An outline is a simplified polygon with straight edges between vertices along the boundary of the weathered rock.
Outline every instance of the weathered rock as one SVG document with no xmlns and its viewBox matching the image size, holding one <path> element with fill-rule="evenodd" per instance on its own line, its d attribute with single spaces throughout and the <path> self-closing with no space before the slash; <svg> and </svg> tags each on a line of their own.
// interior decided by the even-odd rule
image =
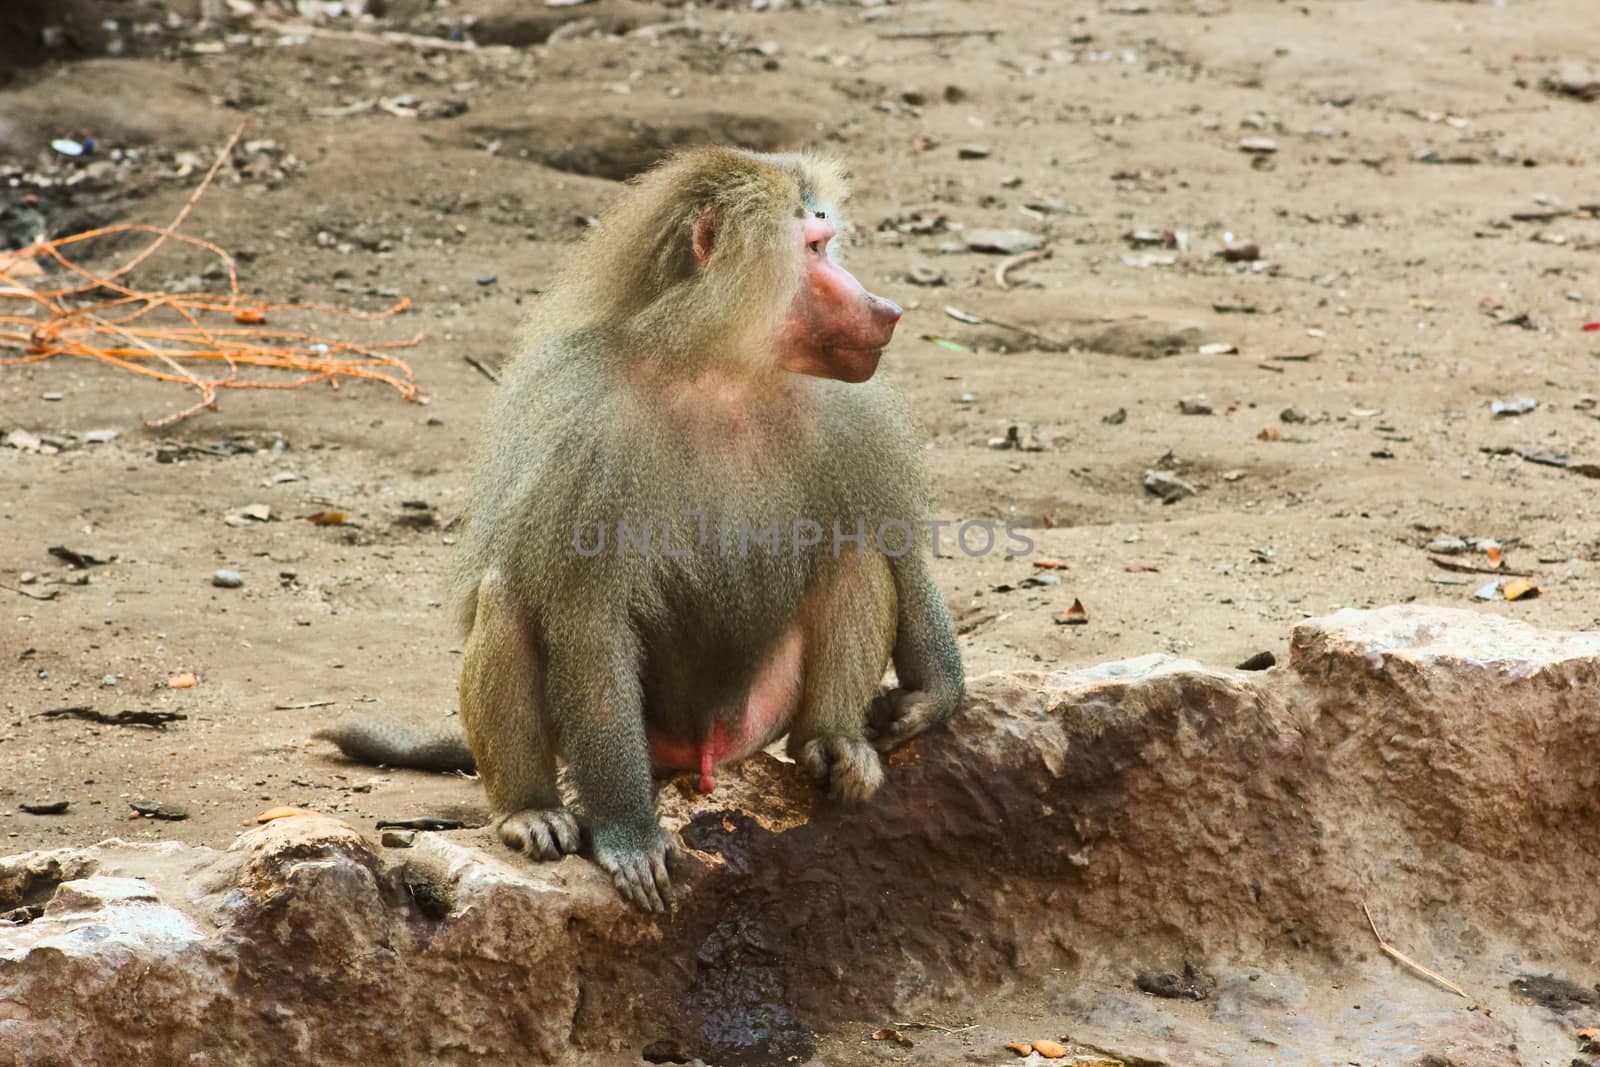
<svg viewBox="0 0 1600 1067">
<path fill-rule="evenodd" d="M 885 789 L 867 808 L 848 811 L 822 801 L 794 765 L 763 755 L 719 775 L 727 790 L 703 799 L 668 783 L 661 806 L 689 849 L 676 911 L 663 920 L 631 912 L 586 859 L 532 866 L 494 847 L 490 830 L 419 834 L 412 849 L 377 850 L 366 835 L 330 817 L 286 818 L 249 830 L 228 850 L 110 843 L 0 859 L 0 910 L 38 918 L 0 931 L 0 1061 L 34 1064 L 632 1062 L 647 1043 L 720 1062 L 765 1063 L 812 1056 L 816 1031 L 849 1019 L 907 1018 L 1007 991 L 1049 998 L 1080 1040 L 1131 1062 L 1193 1064 L 1271 1062 L 1534 1063 L 1571 1049 L 1570 1029 L 1511 992 L 1528 959 L 1589 987 L 1600 914 L 1591 904 L 1600 869 L 1600 635 L 1541 632 L 1519 622 L 1457 610 L 1404 607 L 1340 613 L 1295 627 L 1288 667 L 1248 674 L 1155 655 L 1071 672 L 986 675 L 948 728 L 894 752 Z M 1366 901 L 1388 941 L 1465 985 L 1491 1018 L 1380 953 L 1359 907 Z M 1204 975 L 1204 1008 L 1174 1009 L 1135 990 L 1138 975 Z"/>
<path fill-rule="evenodd" d="M 1561 65 L 1555 72 L 1544 79 L 1541 85 L 1546 91 L 1587 101 L 1600 100 L 1600 68 L 1581 62 L 1569 62 Z"/>
</svg>

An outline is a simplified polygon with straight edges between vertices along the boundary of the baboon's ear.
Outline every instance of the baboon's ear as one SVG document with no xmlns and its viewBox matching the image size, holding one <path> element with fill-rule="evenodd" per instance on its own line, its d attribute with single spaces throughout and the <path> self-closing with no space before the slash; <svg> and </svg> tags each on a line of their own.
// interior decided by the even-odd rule
<svg viewBox="0 0 1600 1067">
<path fill-rule="evenodd" d="M 706 207 L 694 225 L 692 240 L 692 248 L 695 256 L 701 264 L 705 264 L 712 254 L 715 231 L 714 208 Z"/>
</svg>

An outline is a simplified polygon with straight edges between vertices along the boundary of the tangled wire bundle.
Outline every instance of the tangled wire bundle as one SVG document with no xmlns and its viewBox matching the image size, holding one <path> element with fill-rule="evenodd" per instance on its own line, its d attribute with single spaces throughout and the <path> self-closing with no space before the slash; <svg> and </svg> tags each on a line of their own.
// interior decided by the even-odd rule
<svg viewBox="0 0 1600 1067">
<path fill-rule="evenodd" d="M 422 400 L 410 366 L 384 351 L 417 345 L 421 338 L 364 345 L 305 333 L 262 328 L 269 312 L 314 311 L 363 320 L 383 319 L 403 312 L 410 304 L 405 297 L 384 311 L 365 313 L 317 303 L 270 304 L 241 296 L 234 258 L 216 244 L 176 232 L 242 136 L 242 124 L 228 140 L 198 187 L 166 228 L 140 224 L 113 225 L 36 243 L 12 252 L 0 252 L 0 300 L 28 301 L 43 307 L 47 317 L 0 313 L 0 350 L 17 349 L 23 355 L 0 359 L 0 366 L 30 363 L 67 355 L 96 359 L 151 378 L 190 385 L 201 393 L 197 403 L 145 425 L 152 428 L 173 424 L 207 408 L 215 410 L 218 388 L 292 389 L 320 380 L 338 389 L 340 377 L 384 381 L 412 401 Z M 169 240 L 204 249 L 221 260 L 229 280 L 229 294 L 148 292 L 128 284 L 128 274 Z M 99 276 L 71 260 L 62 249 L 81 242 L 118 233 L 154 233 L 154 240 L 111 272 Z M 82 283 L 63 288 L 34 288 L 22 279 L 43 274 L 35 260 L 46 256 Z M 240 379 L 241 366 L 296 372 L 299 376 L 280 380 Z M 218 378 L 201 375 L 204 360 L 226 364 L 227 372 Z M 228 314 L 236 326 L 207 326 L 204 317 Z M 163 308 L 182 323 L 163 325 L 152 315 Z M 114 294 L 110 299 L 86 300 L 86 295 Z"/>
</svg>

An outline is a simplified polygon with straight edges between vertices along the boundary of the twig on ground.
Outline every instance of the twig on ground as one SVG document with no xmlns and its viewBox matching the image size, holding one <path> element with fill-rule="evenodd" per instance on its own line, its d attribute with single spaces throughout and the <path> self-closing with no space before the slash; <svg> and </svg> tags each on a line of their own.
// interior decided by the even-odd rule
<svg viewBox="0 0 1600 1067">
<path fill-rule="evenodd" d="M 959 1034 L 976 1028 L 979 1024 L 975 1023 L 954 1028 L 931 1022 L 913 1021 L 909 1022 L 899 1022 L 892 1024 L 897 1028 L 907 1029 L 916 1028 L 934 1030 L 949 1034 Z"/>
<path fill-rule="evenodd" d="M 0 588 L 36 600 L 47 601 L 55 599 L 59 595 L 59 590 L 51 590 L 47 592 L 34 592 L 23 588 L 0 584 Z"/>
<path fill-rule="evenodd" d="M 1455 993 L 1460 997 L 1469 999 L 1464 989 L 1430 969 L 1411 959 L 1388 943 L 1379 932 L 1364 899 L 1360 904 L 1381 950 L 1386 954 Z"/>
<path fill-rule="evenodd" d="M 485 363 L 470 355 L 464 355 L 463 359 L 493 383 L 498 384 L 501 380 L 498 371 Z"/>
<path fill-rule="evenodd" d="M 58 238 L 44 239 L 0 257 L 0 309 L 8 299 L 28 301 L 48 313 L 42 322 L 29 315 L 0 315 L 0 349 L 18 350 L 22 355 L 0 359 L 0 366 L 38 362 L 65 355 L 99 360 L 146 377 L 186 385 L 199 391 L 199 401 L 185 409 L 145 424 L 153 428 L 176 422 L 215 404 L 218 388 L 291 389 L 320 380 L 337 389 L 341 377 L 383 381 L 409 400 L 423 402 L 409 365 L 379 350 L 413 346 L 422 338 L 372 344 L 323 339 L 308 333 L 262 328 L 268 313 L 283 311 L 324 312 L 369 322 L 403 312 L 410 304 L 403 298 L 386 310 L 368 313 L 314 303 L 269 304 L 242 296 L 233 257 L 215 243 L 176 232 L 232 153 L 247 125 L 241 122 L 224 145 L 207 173 L 169 225 L 116 224 Z M 122 279 L 170 241 L 207 251 L 220 261 L 230 284 L 226 294 L 168 292 L 139 289 Z M 109 273 L 97 274 L 68 258 L 64 248 L 99 237 L 128 233 L 154 234 L 154 240 Z M 59 288 L 37 288 L 21 279 L 37 258 L 50 258 L 76 282 Z M 300 372 L 303 376 L 289 380 L 240 380 L 241 365 Z M 218 378 L 205 377 L 192 368 L 195 361 L 223 362 L 228 371 Z M 201 321 L 206 314 L 227 314 L 239 327 L 212 327 Z M 179 325 L 152 325 L 154 312 L 178 316 Z M 88 299 L 86 294 L 110 293 L 110 298 Z"/>
<path fill-rule="evenodd" d="M 1443 569 L 1454 572 L 1480 574 L 1498 576 L 1531 577 L 1533 572 L 1516 570 L 1502 567 L 1489 567 L 1463 563 L 1429 554 L 1428 559 L 1433 563 Z"/>
<path fill-rule="evenodd" d="M 1053 250 L 1046 248 L 1019 254 L 1008 258 L 995 267 L 995 281 L 1002 290 L 1011 288 L 1007 276 L 1009 271 L 1016 268 L 1032 262 L 1050 258 Z"/>
<path fill-rule="evenodd" d="M 1068 347 L 1065 343 L 1025 326 L 994 319 L 990 317 L 969 312 L 947 305 L 943 310 L 948 316 L 958 321 L 972 325 L 988 325 L 1023 334 L 1051 350 L 1062 350 Z"/>
<path fill-rule="evenodd" d="M 878 35 L 880 39 L 891 40 L 932 40 L 981 36 L 992 38 L 1003 31 L 1000 27 L 990 27 L 986 28 L 941 30 L 927 29 L 886 31 Z"/>
<path fill-rule="evenodd" d="M 389 30 L 376 33 L 317 26 L 302 22 L 281 21 L 259 18 L 252 23 L 254 29 L 286 36 L 300 35 L 374 45 L 405 45 L 424 50 L 438 50 L 462 52 L 480 52 L 485 48 L 470 40 L 459 41 L 425 35 Z"/>
</svg>

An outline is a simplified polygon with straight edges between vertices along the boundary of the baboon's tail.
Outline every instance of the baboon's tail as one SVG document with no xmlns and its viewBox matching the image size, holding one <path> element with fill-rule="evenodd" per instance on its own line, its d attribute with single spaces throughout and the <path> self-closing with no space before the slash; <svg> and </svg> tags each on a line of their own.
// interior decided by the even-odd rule
<svg viewBox="0 0 1600 1067">
<path fill-rule="evenodd" d="M 346 757 L 364 764 L 441 771 L 475 772 L 475 761 L 463 735 L 458 731 L 449 729 L 428 731 L 400 722 L 356 718 L 342 720 L 315 732 L 312 736 L 333 742 Z"/>
</svg>

